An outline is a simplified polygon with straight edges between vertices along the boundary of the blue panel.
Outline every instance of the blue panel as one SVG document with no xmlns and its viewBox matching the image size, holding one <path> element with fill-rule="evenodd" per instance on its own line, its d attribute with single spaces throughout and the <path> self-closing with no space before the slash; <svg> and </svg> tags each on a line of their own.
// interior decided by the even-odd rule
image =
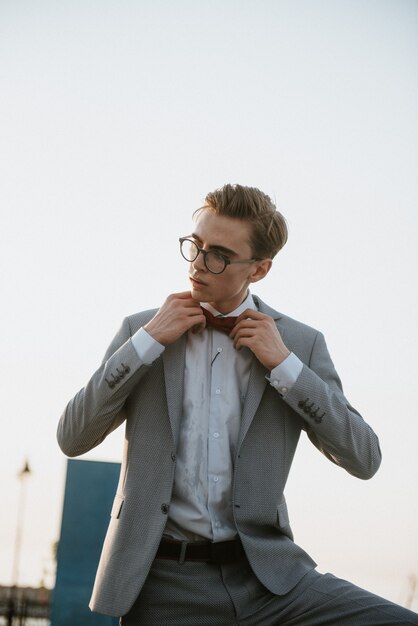
<svg viewBox="0 0 418 626">
<path fill-rule="evenodd" d="M 108 525 L 110 512 L 119 477 L 120 464 L 78 460 L 68 460 L 60 541 L 58 547 L 56 584 L 53 596 L 50 626 L 118 626 L 118 619 L 92 613 L 88 607 L 91 592 L 105 534 Z"/>
</svg>

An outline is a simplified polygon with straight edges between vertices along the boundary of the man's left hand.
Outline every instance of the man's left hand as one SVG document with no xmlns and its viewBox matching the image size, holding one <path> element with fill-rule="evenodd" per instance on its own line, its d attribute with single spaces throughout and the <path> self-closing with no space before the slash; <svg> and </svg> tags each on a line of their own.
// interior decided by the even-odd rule
<svg viewBox="0 0 418 626">
<path fill-rule="evenodd" d="M 235 348 L 248 347 L 266 369 L 271 370 L 282 362 L 290 353 L 283 341 L 273 319 L 269 316 L 252 309 L 246 309 L 237 319 L 236 323 L 229 336 L 233 340 Z"/>
</svg>

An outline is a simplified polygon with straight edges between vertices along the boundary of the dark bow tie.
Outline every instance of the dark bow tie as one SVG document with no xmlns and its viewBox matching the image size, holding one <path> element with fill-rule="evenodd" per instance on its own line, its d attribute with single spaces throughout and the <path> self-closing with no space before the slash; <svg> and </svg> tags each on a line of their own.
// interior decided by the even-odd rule
<svg viewBox="0 0 418 626">
<path fill-rule="evenodd" d="M 206 318 L 206 326 L 212 327 L 229 335 L 229 334 L 235 325 L 237 317 L 232 316 L 226 317 L 218 317 L 214 316 L 211 312 L 204 308 L 201 308 Z"/>
</svg>

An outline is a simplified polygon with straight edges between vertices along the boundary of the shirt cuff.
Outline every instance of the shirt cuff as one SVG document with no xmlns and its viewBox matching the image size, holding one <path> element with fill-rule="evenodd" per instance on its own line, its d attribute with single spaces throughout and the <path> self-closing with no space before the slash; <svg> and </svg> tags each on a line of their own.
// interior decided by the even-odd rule
<svg viewBox="0 0 418 626">
<path fill-rule="evenodd" d="M 132 337 L 131 340 L 134 348 L 139 358 L 144 365 L 150 365 L 161 355 L 165 348 L 165 347 L 153 338 L 144 328 L 140 328 Z"/>
<path fill-rule="evenodd" d="M 303 368 L 303 364 L 295 354 L 291 352 L 285 360 L 277 366 L 270 372 L 270 376 L 265 376 L 270 383 L 278 392 L 282 396 L 289 392 L 297 380 Z"/>
</svg>

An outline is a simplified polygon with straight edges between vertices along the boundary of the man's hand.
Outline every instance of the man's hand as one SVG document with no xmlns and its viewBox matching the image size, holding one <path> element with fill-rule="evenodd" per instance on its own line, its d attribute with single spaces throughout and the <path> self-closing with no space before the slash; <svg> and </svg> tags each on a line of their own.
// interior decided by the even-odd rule
<svg viewBox="0 0 418 626">
<path fill-rule="evenodd" d="M 202 329 L 206 326 L 206 319 L 198 302 L 192 299 L 190 291 L 169 295 L 164 303 L 153 318 L 143 328 L 157 341 L 163 345 L 167 346 L 175 341 L 191 328 Z"/>
<path fill-rule="evenodd" d="M 290 353 L 283 341 L 273 319 L 269 316 L 252 309 L 246 309 L 237 319 L 236 323 L 229 336 L 233 340 L 235 349 L 238 349 L 244 346 L 249 348 L 266 369 L 271 370 L 282 362 Z"/>
</svg>

